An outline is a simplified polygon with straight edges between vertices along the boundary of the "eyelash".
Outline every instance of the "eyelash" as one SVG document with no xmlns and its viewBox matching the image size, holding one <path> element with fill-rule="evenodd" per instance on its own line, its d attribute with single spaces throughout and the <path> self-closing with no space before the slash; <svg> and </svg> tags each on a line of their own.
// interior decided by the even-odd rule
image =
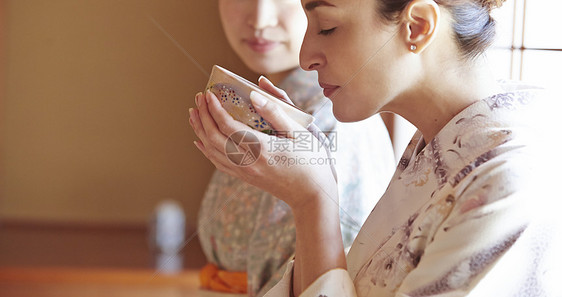
<svg viewBox="0 0 562 297">
<path fill-rule="evenodd" d="M 326 36 L 331 35 L 335 31 L 337 27 L 335 27 L 333 28 L 324 30 L 320 30 L 318 34 L 321 35 Z"/>
</svg>

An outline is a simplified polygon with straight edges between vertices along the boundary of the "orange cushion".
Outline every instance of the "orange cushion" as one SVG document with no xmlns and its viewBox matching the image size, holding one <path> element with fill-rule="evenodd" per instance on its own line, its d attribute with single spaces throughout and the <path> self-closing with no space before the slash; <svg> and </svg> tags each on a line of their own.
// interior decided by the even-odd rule
<svg viewBox="0 0 562 297">
<path fill-rule="evenodd" d="M 236 272 L 221 270 L 214 264 L 208 264 L 200 270 L 200 279 L 201 287 L 204 289 L 221 292 L 232 293 L 247 293 L 247 272 Z"/>
</svg>

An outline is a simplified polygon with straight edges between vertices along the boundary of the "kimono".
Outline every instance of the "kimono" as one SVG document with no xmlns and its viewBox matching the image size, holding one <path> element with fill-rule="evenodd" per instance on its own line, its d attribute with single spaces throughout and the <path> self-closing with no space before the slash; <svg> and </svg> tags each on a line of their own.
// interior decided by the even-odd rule
<svg viewBox="0 0 562 297">
<path fill-rule="evenodd" d="M 529 122 L 530 114 L 536 114 L 542 90 L 514 83 L 503 83 L 504 92 L 473 103 L 458 114 L 426 145 L 419 130 L 413 137 L 402 157 L 387 190 L 366 221 L 347 256 L 347 269 L 333 269 L 320 276 L 302 293 L 302 297 L 401 296 L 562 296 L 559 284 L 554 287 L 552 280 L 559 279 L 552 267 L 561 267 L 560 257 L 552 251 L 561 249 L 559 221 L 547 215 L 546 205 L 552 206 L 553 192 L 547 190 L 536 161 L 540 155 L 535 147 L 538 133 Z M 266 296 L 290 296 L 292 268 L 291 262 L 283 279 Z"/>
<path fill-rule="evenodd" d="M 294 253 L 296 236 L 292 213 L 287 205 L 270 194 L 217 170 L 213 175 L 203 199 L 198 218 L 198 231 L 201 244 L 208 261 L 227 271 L 246 271 L 248 276 L 248 296 L 261 296 L 281 279 L 288 263 Z M 358 123 L 338 123 L 332 113 L 331 102 L 323 96 L 322 90 L 317 84 L 317 73 L 296 69 L 278 86 L 284 89 L 296 105 L 315 116 L 315 123 L 321 130 L 326 132 L 330 141 L 328 145 L 334 159 L 338 178 L 338 189 L 340 196 L 342 234 L 345 246 L 349 248 L 360 228 L 377 201 L 374 197 L 380 197 L 391 179 L 396 163 L 388 132 L 379 115 Z M 275 144 L 271 144 L 270 149 L 275 149 Z M 369 136 L 356 138 L 357 135 Z"/>
</svg>

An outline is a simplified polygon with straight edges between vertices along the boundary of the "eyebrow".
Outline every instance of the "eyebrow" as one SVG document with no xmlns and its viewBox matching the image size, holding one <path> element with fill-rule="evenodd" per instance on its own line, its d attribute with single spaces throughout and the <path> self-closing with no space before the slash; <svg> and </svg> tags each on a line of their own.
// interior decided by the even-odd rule
<svg viewBox="0 0 562 297">
<path fill-rule="evenodd" d="M 323 0 L 316 0 L 314 1 L 308 2 L 304 7 L 306 11 L 311 11 L 320 6 L 335 6 Z"/>
</svg>

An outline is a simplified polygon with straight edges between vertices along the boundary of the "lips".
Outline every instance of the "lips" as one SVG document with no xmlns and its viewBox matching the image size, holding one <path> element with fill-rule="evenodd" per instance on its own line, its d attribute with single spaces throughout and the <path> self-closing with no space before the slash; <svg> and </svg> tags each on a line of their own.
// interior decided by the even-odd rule
<svg viewBox="0 0 562 297">
<path fill-rule="evenodd" d="M 245 39 L 244 42 L 249 46 L 252 51 L 259 53 L 264 53 L 268 52 L 272 50 L 279 45 L 279 42 L 261 38 L 253 38 L 249 39 Z"/>
<path fill-rule="evenodd" d="M 324 88 L 323 93 L 325 97 L 329 97 L 333 95 L 340 87 L 335 85 L 326 84 L 326 83 L 319 82 L 320 87 Z"/>
</svg>

